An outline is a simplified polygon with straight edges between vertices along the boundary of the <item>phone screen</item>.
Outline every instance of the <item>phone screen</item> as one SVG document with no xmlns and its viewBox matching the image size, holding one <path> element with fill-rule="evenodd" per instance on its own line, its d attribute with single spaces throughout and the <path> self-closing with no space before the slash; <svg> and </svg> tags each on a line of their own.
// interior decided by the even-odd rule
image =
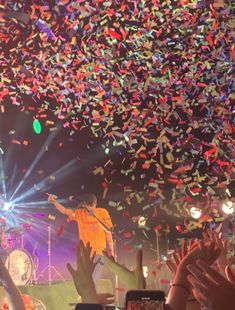
<svg viewBox="0 0 235 310">
<path fill-rule="evenodd" d="M 131 291 L 127 292 L 126 299 L 126 309 L 129 310 L 164 310 L 165 306 L 165 295 L 163 291 L 151 291 L 145 290 L 143 291 Z"/>
<path fill-rule="evenodd" d="M 164 310 L 164 301 L 156 300 L 130 300 L 132 301 L 128 301 L 127 306 L 127 310 Z"/>
</svg>

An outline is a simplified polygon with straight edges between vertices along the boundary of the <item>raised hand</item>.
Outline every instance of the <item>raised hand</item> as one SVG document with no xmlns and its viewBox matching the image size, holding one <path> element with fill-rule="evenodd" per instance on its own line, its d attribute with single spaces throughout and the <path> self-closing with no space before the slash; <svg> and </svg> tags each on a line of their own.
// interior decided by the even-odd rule
<svg viewBox="0 0 235 310">
<path fill-rule="evenodd" d="M 143 255 L 142 250 L 138 250 L 137 254 L 136 255 L 136 266 L 135 270 L 132 271 L 127 268 L 126 267 L 119 264 L 112 258 L 110 258 L 104 251 L 104 260 L 111 272 L 117 275 L 122 283 L 126 288 L 128 290 L 141 289 L 145 289 L 146 287 L 146 282 L 143 274 L 143 270 L 142 259 Z"/>
<path fill-rule="evenodd" d="M 195 248 L 196 248 L 198 244 L 195 240 L 191 239 L 190 239 L 188 243 L 186 240 L 183 240 L 181 248 L 178 248 L 173 254 L 173 260 L 168 259 L 166 262 L 167 265 L 174 276 L 177 270 L 177 267 L 184 257 L 189 253 Z"/>
<path fill-rule="evenodd" d="M 188 280 L 192 286 L 194 295 L 201 305 L 202 304 L 204 306 L 214 310 L 231 310 L 235 309 L 235 277 L 232 272 L 229 266 L 226 267 L 226 272 L 227 280 L 216 271 L 203 261 L 199 260 L 197 263 L 197 266 L 189 265 L 187 267 L 191 274 L 187 276 Z"/>
<path fill-rule="evenodd" d="M 70 216 L 73 212 L 73 210 L 67 209 L 57 200 L 56 199 L 55 195 L 50 194 L 46 194 L 48 195 L 48 201 L 53 204 L 60 213 Z"/>
<path fill-rule="evenodd" d="M 51 202 L 53 205 L 56 201 L 57 203 L 57 201 L 54 195 L 50 194 L 48 196 L 48 202 Z"/>
<path fill-rule="evenodd" d="M 99 262 L 94 262 L 95 252 L 92 257 L 90 257 L 91 249 L 89 242 L 85 247 L 82 241 L 80 241 L 77 247 L 77 267 L 76 271 L 69 262 L 67 265 L 68 271 L 69 271 L 73 279 L 74 284 L 76 289 L 78 293 L 82 298 L 83 303 L 98 303 L 98 297 L 96 293 L 95 285 L 93 280 L 92 275 L 96 265 Z"/>
<path fill-rule="evenodd" d="M 204 243 L 200 241 L 199 240 L 197 247 L 194 247 L 192 251 L 185 256 L 180 263 L 179 266 L 181 266 L 185 267 L 187 263 L 188 264 L 195 264 L 198 259 L 200 259 L 210 265 L 214 263 L 220 254 L 221 250 L 216 246 L 214 242 L 210 242 Z"/>
<path fill-rule="evenodd" d="M 196 261 L 200 259 L 204 261 L 209 265 L 213 263 L 218 257 L 220 253 L 220 249 L 216 247 L 214 243 L 210 242 L 205 244 L 200 241 L 185 257 L 183 257 L 178 266 L 175 277 L 173 281 L 173 285 L 169 293 L 167 303 L 174 309 L 185 309 L 190 292 L 190 284 L 187 278 L 188 272 L 187 265 L 191 264 L 192 265 L 196 265 Z"/>
<path fill-rule="evenodd" d="M 11 310 L 26 310 L 22 297 L 19 291 L 15 285 L 7 269 L 0 258 L 0 280 L 4 289 L 7 299 L 7 301 Z"/>
<path fill-rule="evenodd" d="M 214 230 L 210 229 L 209 229 L 202 233 L 205 242 L 211 241 L 212 242 L 213 242 L 220 248 L 223 253 L 220 254 L 227 254 L 228 246 L 228 242 L 221 237 L 219 233 Z"/>
<path fill-rule="evenodd" d="M 1 257 L 0 260 L 0 281 L 1 281 L 4 287 L 4 283 L 5 284 L 7 285 L 10 281 L 10 283 L 13 282 L 8 271 L 6 267 L 2 261 Z"/>
<path fill-rule="evenodd" d="M 172 274 L 174 278 L 177 271 L 177 269 L 180 263 L 184 258 L 186 256 L 194 249 L 198 246 L 198 242 L 196 240 L 190 239 L 188 242 L 184 240 L 183 241 L 181 247 L 176 250 L 173 254 L 173 258 L 172 260 L 168 259 L 166 263 L 168 267 L 172 273 Z M 191 310 L 200 309 L 200 306 L 198 302 L 196 301 L 192 302 L 188 302 L 187 305 L 187 310 Z M 188 296 L 188 300 L 194 300 L 195 298 L 193 295 L 191 288 L 189 286 L 190 295 Z"/>
<path fill-rule="evenodd" d="M 209 229 L 205 232 L 203 232 L 203 237 L 205 241 L 209 241 L 214 242 L 221 252 L 216 262 L 217 262 L 218 267 L 221 274 L 225 277 L 225 268 L 228 264 L 229 266 L 229 260 L 227 259 L 228 249 L 228 242 L 221 237 L 220 234 L 213 230 Z"/>
</svg>

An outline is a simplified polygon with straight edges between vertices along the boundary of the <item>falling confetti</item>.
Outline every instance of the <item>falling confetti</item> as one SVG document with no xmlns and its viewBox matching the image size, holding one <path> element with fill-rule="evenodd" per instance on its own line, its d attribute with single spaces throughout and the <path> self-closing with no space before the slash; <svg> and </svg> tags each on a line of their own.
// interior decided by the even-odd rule
<svg viewBox="0 0 235 310">
<path fill-rule="evenodd" d="M 1 6 L 4 13 L 0 21 L 0 35 L 1 39 L 0 58 L 2 69 L 0 83 L 1 113 L 5 113 L 5 101 L 9 101 L 23 112 L 28 111 L 35 117 L 34 130 L 38 135 L 41 131 L 41 122 L 53 131 L 58 121 L 62 122 L 64 131 L 68 129 L 70 138 L 87 130 L 91 139 L 102 140 L 102 148 L 105 159 L 104 165 L 93 165 L 93 176 L 99 180 L 104 199 L 108 199 L 109 206 L 127 218 L 130 206 L 134 204 L 140 205 L 146 197 L 150 200 L 139 210 L 139 214 L 157 217 L 152 204 L 173 217 L 187 216 L 188 206 L 196 200 L 211 201 L 221 199 L 234 178 L 234 111 L 232 90 L 234 86 L 233 72 L 234 48 L 232 15 L 233 9 L 230 3 L 189 0 L 185 1 L 97 1 L 41 1 L 37 4 L 26 1 Z M 116 185 L 125 197 L 121 202 L 107 198 L 111 187 Z M 12 137 L 12 143 L 18 147 L 30 145 L 27 141 Z M 50 181 L 56 181 L 55 175 L 50 175 Z M 25 100 L 26 95 L 31 98 L 30 103 Z M 59 147 L 64 148 L 64 142 L 60 142 Z M 124 185 L 119 187 L 120 177 Z M 141 190 L 135 189 L 140 182 Z M 87 149 L 91 147 L 87 140 Z"/>
</svg>

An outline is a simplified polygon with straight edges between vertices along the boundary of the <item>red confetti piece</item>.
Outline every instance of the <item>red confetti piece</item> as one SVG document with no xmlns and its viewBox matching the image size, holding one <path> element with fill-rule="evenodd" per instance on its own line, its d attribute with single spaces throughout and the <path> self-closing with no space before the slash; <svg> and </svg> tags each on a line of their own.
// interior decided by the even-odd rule
<svg viewBox="0 0 235 310">
<path fill-rule="evenodd" d="M 56 235 L 58 236 L 56 237 L 60 237 L 64 231 L 64 227 L 65 226 L 61 225 Z"/>
<path fill-rule="evenodd" d="M 119 40 L 121 40 L 121 35 L 120 35 L 115 31 L 113 29 L 109 29 L 108 32 L 110 36 Z"/>
<path fill-rule="evenodd" d="M 121 292 L 125 292 L 125 288 L 116 288 L 116 291 Z"/>
</svg>

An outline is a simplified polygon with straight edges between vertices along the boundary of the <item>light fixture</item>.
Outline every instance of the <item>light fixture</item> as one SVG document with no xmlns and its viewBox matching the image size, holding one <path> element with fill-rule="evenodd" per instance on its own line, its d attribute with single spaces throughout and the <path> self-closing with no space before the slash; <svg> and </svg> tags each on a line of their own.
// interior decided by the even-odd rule
<svg viewBox="0 0 235 310">
<path fill-rule="evenodd" d="M 222 209 L 225 214 L 230 215 L 228 214 L 233 214 L 234 212 L 234 203 L 231 201 L 224 201 L 222 205 Z"/>
<path fill-rule="evenodd" d="M 191 207 L 190 212 L 191 216 L 195 219 L 199 219 L 201 217 L 202 213 L 201 209 L 200 209 L 196 207 Z"/>
</svg>

